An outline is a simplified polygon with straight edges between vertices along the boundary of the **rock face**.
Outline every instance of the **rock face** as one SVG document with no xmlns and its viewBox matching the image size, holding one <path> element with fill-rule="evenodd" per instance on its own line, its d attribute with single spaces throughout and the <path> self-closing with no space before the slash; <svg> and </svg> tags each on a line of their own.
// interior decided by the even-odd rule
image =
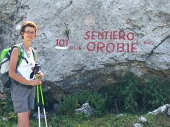
<svg viewBox="0 0 170 127">
<path fill-rule="evenodd" d="M 20 25 L 26 20 L 30 20 L 35 22 L 39 28 L 38 36 L 35 40 L 32 45 L 36 50 L 38 54 L 38 62 L 41 66 L 41 69 L 45 76 L 43 80 L 44 90 L 50 92 L 56 100 L 66 93 L 71 93 L 80 91 L 83 89 L 97 89 L 104 85 L 110 84 L 114 83 L 119 76 L 126 71 L 130 71 L 139 77 L 143 77 L 148 74 L 157 74 L 163 76 L 169 76 L 170 61 L 169 54 L 170 44 L 170 13 L 169 9 L 170 5 L 170 0 L 155 0 L 154 2 L 151 0 L 146 1 L 142 0 L 102 0 L 98 1 L 84 0 L 40 0 L 35 0 L 34 2 L 25 0 L 1 0 L 0 3 L 0 50 L 13 44 L 22 42 L 19 32 Z"/>
</svg>

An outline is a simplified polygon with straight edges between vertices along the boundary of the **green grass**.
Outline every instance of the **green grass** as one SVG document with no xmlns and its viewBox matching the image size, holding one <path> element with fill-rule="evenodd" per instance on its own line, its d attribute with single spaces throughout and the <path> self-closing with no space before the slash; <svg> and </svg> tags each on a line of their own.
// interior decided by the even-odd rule
<svg viewBox="0 0 170 127">
<path fill-rule="evenodd" d="M 49 113 L 47 117 L 48 121 L 48 127 L 133 127 L 133 124 L 137 123 L 141 123 L 139 121 L 139 117 L 142 115 L 127 114 L 123 114 L 123 116 L 116 116 L 116 114 L 107 114 L 104 116 L 99 118 L 93 117 L 84 117 L 83 115 L 79 116 L 80 115 L 75 115 L 74 117 L 70 117 L 66 115 L 52 116 L 51 117 Z M 143 116 L 149 120 L 145 123 L 141 124 L 144 127 L 170 127 L 170 117 L 164 114 L 156 116 L 143 114 L 142 116 Z M 17 127 L 16 124 L 15 120 L 14 119 L 9 121 L 4 121 L 0 120 L 0 126 L 5 127 Z M 31 123 L 30 127 L 38 127 L 38 120 L 31 117 L 30 122 Z M 45 127 L 44 119 L 41 119 L 41 126 L 44 127 Z"/>
</svg>

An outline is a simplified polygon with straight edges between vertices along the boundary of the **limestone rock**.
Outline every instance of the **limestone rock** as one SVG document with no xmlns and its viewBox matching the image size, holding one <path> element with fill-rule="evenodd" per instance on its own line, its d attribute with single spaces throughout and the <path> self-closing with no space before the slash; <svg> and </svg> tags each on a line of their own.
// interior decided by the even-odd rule
<svg viewBox="0 0 170 127">
<path fill-rule="evenodd" d="M 136 123 L 132 126 L 137 127 L 142 127 L 142 125 L 138 123 Z"/>
<path fill-rule="evenodd" d="M 94 108 L 89 105 L 89 103 L 84 103 L 86 104 L 83 104 L 81 108 L 77 109 L 76 109 L 75 113 L 76 111 L 76 115 L 77 114 L 81 113 L 86 114 L 90 116 L 94 113 Z"/>
<path fill-rule="evenodd" d="M 0 3 L 0 46 L 0 51 L 4 48 L 22 42 L 19 32 L 20 25 L 26 20 L 34 21 L 39 26 L 38 36 L 31 45 L 36 49 L 38 56 L 37 62 L 41 65 L 41 70 L 44 74 L 43 83 L 44 89 L 54 94 L 53 96 L 57 101 L 63 94 L 78 92 L 83 89 L 98 90 L 101 86 L 116 82 L 116 79 L 126 71 L 130 71 L 139 77 L 152 73 L 168 77 L 169 76 L 170 62 L 169 58 L 170 54 L 169 50 L 170 46 L 170 25 L 169 21 L 170 17 L 170 13 L 169 9 L 170 5 L 170 1 L 166 0 L 143 1 L 137 0 L 102 0 L 98 1 L 82 0 L 49 0 L 37 0 L 33 2 L 26 0 L 1 0 Z M 55 46 L 64 47 L 68 47 L 64 49 L 56 49 Z"/>
<path fill-rule="evenodd" d="M 168 107 L 167 115 L 170 116 L 170 107 Z"/>
<path fill-rule="evenodd" d="M 147 119 L 145 117 L 141 116 L 139 119 L 140 122 L 145 123 L 147 122 Z"/>
<path fill-rule="evenodd" d="M 166 104 L 158 108 L 153 111 L 148 113 L 148 115 L 151 114 L 152 115 L 156 115 L 161 114 L 166 112 L 169 106 L 169 104 Z"/>
</svg>

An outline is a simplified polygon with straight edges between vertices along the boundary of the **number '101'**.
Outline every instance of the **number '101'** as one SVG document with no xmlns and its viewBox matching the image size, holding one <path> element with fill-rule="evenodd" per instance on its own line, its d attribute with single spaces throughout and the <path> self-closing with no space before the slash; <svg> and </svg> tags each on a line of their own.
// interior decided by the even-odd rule
<svg viewBox="0 0 170 127">
<path fill-rule="evenodd" d="M 63 47 L 68 46 L 68 40 L 60 39 L 56 39 L 56 46 L 58 46 Z"/>
</svg>

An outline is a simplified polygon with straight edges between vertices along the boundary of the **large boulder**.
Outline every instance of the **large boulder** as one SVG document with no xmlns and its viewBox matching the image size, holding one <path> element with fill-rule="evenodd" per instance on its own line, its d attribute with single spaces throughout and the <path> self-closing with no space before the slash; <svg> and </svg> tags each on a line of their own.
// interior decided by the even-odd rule
<svg viewBox="0 0 170 127">
<path fill-rule="evenodd" d="M 155 74 L 168 77 L 169 75 L 170 61 L 169 57 L 170 39 L 170 13 L 169 9 L 170 5 L 170 1 L 168 0 L 143 1 L 139 0 L 102 0 L 98 1 L 84 0 L 49 0 L 51 1 L 43 0 L 30 1 L 26 0 L 1 0 L 0 3 L 0 46 L 1 44 L 0 51 L 4 48 L 12 45 L 16 43 L 21 43 L 22 40 L 19 34 L 19 29 L 24 20 L 29 20 L 33 21 L 39 26 L 38 36 L 35 40 L 32 45 L 36 50 L 38 54 L 38 62 L 41 66 L 41 70 L 45 75 L 43 80 L 44 90 L 52 94 L 53 98 L 57 100 L 62 97 L 63 94 L 78 92 L 84 89 L 96 90 L 104 85 L 113 84 L 122 73 L 129 71 L 142 78 L 148 74 Z"/>
</svg>

